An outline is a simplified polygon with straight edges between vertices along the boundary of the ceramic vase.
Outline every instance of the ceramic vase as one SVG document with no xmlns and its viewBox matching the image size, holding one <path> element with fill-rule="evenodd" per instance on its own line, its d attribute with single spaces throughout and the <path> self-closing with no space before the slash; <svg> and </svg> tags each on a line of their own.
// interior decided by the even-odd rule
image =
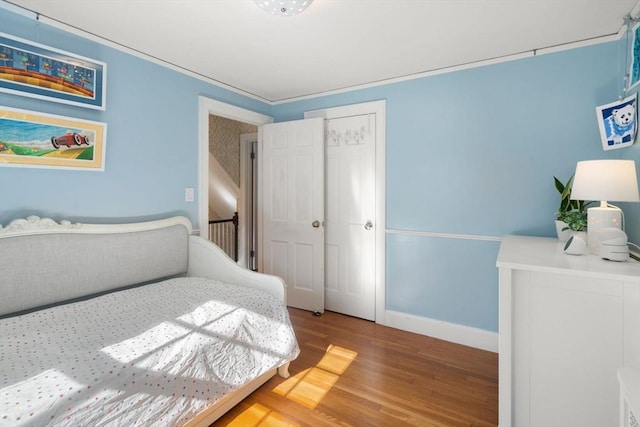
<svg viewBox="0 0 640 427">
<path fill-rule="evenodd" d="M 556 220 L 555 219 L 556 231 L 559 240 L 563 242 L 566 242 L 569 238 L 571 236 L 572 230 L 569 229 L 567 225 L 564 221 Z M 565 229 L 566 227 L 566 230 L 562 230 Z"/>
</svg>

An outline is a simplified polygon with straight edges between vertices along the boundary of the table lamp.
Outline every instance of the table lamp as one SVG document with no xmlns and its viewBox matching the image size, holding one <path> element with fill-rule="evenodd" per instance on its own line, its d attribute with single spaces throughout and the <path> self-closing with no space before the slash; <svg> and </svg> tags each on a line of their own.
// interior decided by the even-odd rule
<svg viewBox="0 0 640 427">
<path fill-rule="evenodd" d="M 609 205 L 608 201 L 623 202 L 636 202 L 640 201 L 635 163 L 633 160 L 592 160 L 578 162 L 576 169 L 571 195 L 571 200 L 600 201 L 600 206 L 587 208 L 587 244 L 590 254 L 600 254 L 600 242 L 599 233 L 604 229 L 616 228 L 623 229 L 623 216 L 620 208 Z"/>
</svg>

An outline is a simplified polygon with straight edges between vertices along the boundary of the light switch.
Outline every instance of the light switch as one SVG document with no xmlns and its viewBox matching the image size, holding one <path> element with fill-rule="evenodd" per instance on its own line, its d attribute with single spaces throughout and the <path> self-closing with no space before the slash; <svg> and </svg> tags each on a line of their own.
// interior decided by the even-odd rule
<svg viewBox="0 0 640 427">
<path fill-rule="evenodd" d="M 185 188 L 185 202 L 193 202 L 194 200 L 194 188 L 190 187 L 186 187 L 188 188 Z"/>
</svg>

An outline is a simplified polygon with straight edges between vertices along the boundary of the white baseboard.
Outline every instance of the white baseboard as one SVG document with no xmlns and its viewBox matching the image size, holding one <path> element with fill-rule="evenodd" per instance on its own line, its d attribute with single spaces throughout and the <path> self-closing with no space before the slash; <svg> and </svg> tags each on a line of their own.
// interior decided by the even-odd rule
<svg viewBox="0 0 640 427">
<path fill-rule="evenodd" d="M 384 325 L 395 328 L 436 338 L 472 347 L 497 353 L 498 351 L 498 333 L 438 320 L 394 311 L 386 310 L 385 313 Z"/>
</svg>

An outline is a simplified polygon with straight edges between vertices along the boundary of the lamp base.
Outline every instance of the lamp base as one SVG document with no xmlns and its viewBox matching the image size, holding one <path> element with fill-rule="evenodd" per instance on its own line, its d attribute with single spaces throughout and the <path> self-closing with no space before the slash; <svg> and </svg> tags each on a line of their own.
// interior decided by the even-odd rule
<svg viewBox="0 0 640 427">
<path fill-rule="evenodd" d="M 621 229 L 622 217 L 621 210 L 617 208 L 603 207 L 593 207 L 587 209 L 587 244 L 589 253 L 598 255 L 600 252 L 600 246 L 599 233 L 605 228 L 614 228 Z"/>
</svg>

